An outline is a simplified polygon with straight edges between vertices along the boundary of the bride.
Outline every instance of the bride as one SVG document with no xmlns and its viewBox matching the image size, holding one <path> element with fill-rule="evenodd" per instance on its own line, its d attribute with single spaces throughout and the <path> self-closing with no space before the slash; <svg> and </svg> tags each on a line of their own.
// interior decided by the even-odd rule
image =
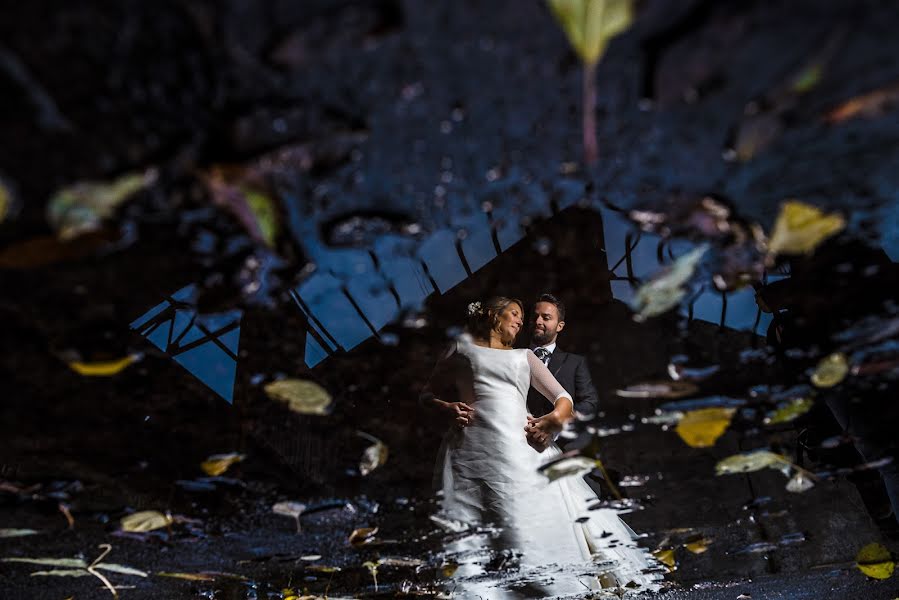
<svg viewBox="0 0 899 600">
<path fill-rule="evenodd" d="M 598 497 L 580 476 L 567 476 L 551 482 L 537 468 L 562 453 L 553 442 L 541 454 L 542 445 L 531 440 L 552 439 L 573 416 L 573 400 L 531 350 L 512 348 L 523 323 L 523 306 L 519 300 L 495 296 L 484 303 L 469 304 L 468 333 L 458 338 L 437 364 L 422 394 L 422 401 L 453 421 L 443 438 L 435 470 L 435 484 L 442 494 L 441 512 L 434 520 L 448 529 L 462 533 L 447 548 L 447 559 L 458 564 L 451 586 L 465 598 L 572 597 L 602 588 L 658 589 L 659 576 L 650 557 L 634 544 L 635 533 L 610 509 L 588 510 Z M 526 399 L 530 385 L 554 404 L 554 410 L 537 420 L 527 414 Z"/>
</svg>

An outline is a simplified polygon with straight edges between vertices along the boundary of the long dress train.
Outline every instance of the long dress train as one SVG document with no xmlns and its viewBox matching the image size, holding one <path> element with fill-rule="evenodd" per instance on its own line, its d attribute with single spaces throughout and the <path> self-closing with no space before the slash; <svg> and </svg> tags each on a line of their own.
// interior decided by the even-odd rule
<svg viewBox="0 0 899 600">
<path fill-rule="evenodd" d="M 524 428 L 527 422 L 526 396 L 531 385 L 554 403 L 561 396 L 570 397 L 540 360 L 528 349 L 502 350 L 475 345 L 469 336 L 461 336 L 436 368 L 430 386 L 435 391 L 448 385 L 459 400 L 471 404 L 476 412 L 471 424 L 464 428 L 453 427 L 444 435 L 435 470 L 435 484 L 443 496 L 437 522 L 465 531 L 446 547 L 446 556 L 458 564 L 449 587 L 461 598 L 571 597 L 608 587 L 654 590 L 662 577 L 652 559 L 634 543 L 635 533 L 612 509 L 587 510 L 598 498 L 582 477 L 570 476 L 550 482 L 537 468 L 562 453 L 554 443 L 541 454 L 528 444 Z M 499 575 L 490 570 L 504 562 L 518 566 Z"/>
</svg>

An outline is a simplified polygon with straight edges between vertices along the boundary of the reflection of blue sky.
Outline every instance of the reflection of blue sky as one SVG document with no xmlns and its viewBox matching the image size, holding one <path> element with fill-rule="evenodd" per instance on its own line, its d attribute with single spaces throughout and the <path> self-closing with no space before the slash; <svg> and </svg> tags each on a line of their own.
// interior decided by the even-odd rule
<svg viewBox="0 0 899 600">
<path fill-rule="evenodd" d="M 190 285 L 172 294 L 171 301 L 167 300 L 157 305 L 131 323 L 131 328 L 136 330 L 227 401 L 232 403 L 239 343 L 241 311 L 236 309 L 224 313 L 201 315 L 193 308 L 197 293 L 196 286 Z"/>
<path fill-rule="evenodd" d="M 513 191 L 521 202 L 490 204 L 490 212 L 481 211 L 480 201 L 452 214 L 447 224 L 421 238 L 391 234 L 379 236 L 370 249 L 328 247 L 321 239 L 315 219 L 303 214 L 295 198 L 285 198 L 288 227 L 316 269 L 290 293 L 306 320 L 305 330 L 296 333 L 305 336 L 304 361 L 310 368 L 319 364 L 334 352 L 351 350 L 397 320 L 403 310 L 418 310 L 432 293 L 446 293 L 524 237 L 523 217 L 549 216 L 550 205 L 559 211 L 576 203 L 583 195 L 582 183 L 562 179 L 550 193 L 535 184 L 518 181 L 512 186 L 488 185 L 484 198 Z M 229 402 L 233 396 L 241 313 L 239 309 L 218 315 L 198 315 L 193 308 L 197 291 L 193 285 L 173 293 L 172 300 L 183 304 L 175 308 L 167 299 L 133 322 L 131 326 Z M 636 282 L 627 281 L 629 264 L 624 258 L 628 237 L 632 246 L 629 263 L 635 280 L 644 279 L 659 269 L 659 236 L 643 233 L 638 235 L 631 223 L 613 211 L 601 208 L 608 265 L 613 270 L 612 291 L 614 298 L 628 303 L 633 296 Z M 728 294 L 724 326 L 749 331 L 757 319 L 757 308 L 751 287 Z M 720 293 L 714 290 L 706 290 L 694 297 L 692 317 L 719 324 L 725 304 Z M 678 257 L 693 246 L 682 241 L 666 244 L 664 260 L 670 261 L 669 252 Z M 764 333 L 771 317 L 762 314 L 756 333 Z"/>
</svg>

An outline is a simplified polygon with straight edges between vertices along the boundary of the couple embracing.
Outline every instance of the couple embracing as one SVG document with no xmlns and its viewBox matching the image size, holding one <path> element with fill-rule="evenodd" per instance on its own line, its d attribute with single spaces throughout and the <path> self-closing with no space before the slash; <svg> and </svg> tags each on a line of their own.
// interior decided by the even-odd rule
<svg viewBox="0 0 899 600">
<path fill-rule="evenodd" d="M 537 469 L 562 453 L 554 440 L 577 411 L 591 416 L 596 410 L 596 396 L 584 358 L 555 349 L 556 336 L 564 326 L 564 305 L 550 294 L 540 295 L 532 310 L 533 348 L 515 349 L 514 344 L 526 321 L 525 306 L 518 300 L 499 296 L 469 305 L 467 333 L 459 337 L 439 360 L 421 397 L 425 404 L 446 415 L 452 423 L 441 443 L 434 478 L 442 497 L 438 522 L 469 535 L 457 536 L 445 551 L 459 566 L 453 576 L 453 589 L 467 598 L 573 597 L 602 588 L 656 589 L 659 576 L 652 561 L 634 542 L 635 534 L 611 508 L 587 509 L 598 500 L 595 492 L 581 477 L 563 477 L 551 482 Z M 494 577 L 489 568 L 498 562 L 516 567 Z"/>
</svg>

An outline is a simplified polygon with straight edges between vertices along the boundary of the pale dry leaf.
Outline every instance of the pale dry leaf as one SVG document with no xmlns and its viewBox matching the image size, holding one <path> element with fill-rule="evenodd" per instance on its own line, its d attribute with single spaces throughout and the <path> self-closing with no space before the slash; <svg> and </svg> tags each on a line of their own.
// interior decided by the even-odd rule
<svg viewBox="0 0 899 600">
<path fill-rule="evenodd" d="M 555 460 L 541 467 L 539 470 L 551 482 L 564 477 L 580 477 L 590 472 L 598 466 L 597 460 L 582 456 L 565 457 L 560 460 Z"/>
<path fill-rule="evenodd" d="M 8 528 L 4 528 L 0 530 L 0 539 L 5 538 L 21 537 L 33 535 L 40 533 L 35 530 L 30 529 Z"/>
<path fill-rule="evenodd" d="M 173 519 L 170 515 L 151 510 L 137 512 L 123 517 L 120 522 L 122 530 L 128 532 L 147 532 L 166 527 L 173 523 Z"/>
<path fill-rule="evenodd" d="M 758 450 L 750 452 L 731 456 L 719 461 L 716 465 L 716 475 L 754 472 L 769 467 L 779 469 L 785 465 L 789 467 L 790 463 L 786 458 L 779 454 L 766 450 Z"/>
<path fill-rule="evenodd" d="M 267 384 L 264 388 L 265 393 L 272 399 L 286 403 L 289 409 L 296 413 L 314 415 L 326 415 L 332 400 L 331 396 L 323 387 L 312 381 L 296 379 L 284 379 Z"/>
<path fill-rule="evenodd" d="M 704 244 L 680 257 L 671 265 L 640 286 L 631 302 L 631 307 L 636 313 L 635 320 L 640 321 L 665 313 L 678 305 L 687 293 L 686 285 L 692 277 L 702 258 L 708 249 L 708 245 Z"/>
</svg>

